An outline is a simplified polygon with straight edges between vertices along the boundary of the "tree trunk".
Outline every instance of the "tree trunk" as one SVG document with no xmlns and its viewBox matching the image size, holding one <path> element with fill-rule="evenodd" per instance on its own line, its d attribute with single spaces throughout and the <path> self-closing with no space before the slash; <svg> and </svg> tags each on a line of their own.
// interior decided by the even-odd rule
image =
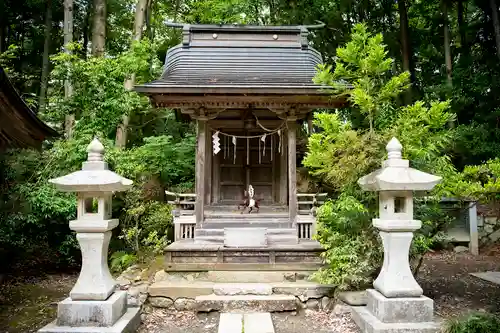
<svg viewBox="0 0 500 333">
<path fill-rule="evenodd" d="M 451 55 L 450 36 L 449 29 L 448 10 L 448 6 L 445 0 L 443 0 L 442 4 L 443 12 L 443 21 L 444 43 L 445 60 L 447 79 L 447 83 L 450 89 L 452 86 L 452 59 Z"/>
<path fill-rule="evenodd" d="M 412 68 L 412 55 L 410 42 L 408 18 L 406 4 L 406 0 L 398 0 L 398 8 L 400 19 L 401 46 L 402 58 L 403 70 L 410 72 L 411 82 L 415 82 L 414 78 L 414 74 Z M 404 100 L 405 104 L 410 104 L 412 100 L 412 90 L 411 86 L 404 95 Z"/>
<path fill-rule="evenodd" d="M 138 0 L 136 7 L 133 36 L 133 41 L 139 41 L 142 37 L 146 14 L 149 1 L 147 0 Z M 116 148 L 124 148 L 127 142 L 127 138 L 128 124 L 130 119 L 128 115 L 123 115 L 122 122 L 118 125 L 116 134 L 115 143 Z M 126 90 L 132 90 L 135 82 L 135 75 L 136 74 L 132 73 L 131 78 L 126 80 L 124 84 Z"/>
<path fill-rule="evenodd" d="M 69 44 L 73 42 L 73 0 L 64 0 L 64 49 L 67 54 L 71 53 L 68 47 Z M 64 125 L 66 137 L 71 139 L 75 118 L 74 114 L 69 114 L 65 116 L 65 125 Z M 65 98 L 69 98 L 72 94 L 73 90 L 69 77 L 64 83 L 65 93 Z"/>
<path fill-rule="evenodd" d="M 142 37 L 143 29 L 145 21 L 147 8 L 148 4 L 148 0 L 138 0 L 136 7 L 134 24 L 133 39 L 135 41 L 139 41 Z"/>
<path fill-rule="evenodd" d="M 498 13 L 498 9 L 497 5 L 496 0 L 490 0 L 489 2 L 492 14 L 492 19 L 494 30 L 496 46 L 497 54 L 498 58 L 500 59 L 500 25 Z"/>
<path fill-rule="evenodd" d="M 106 26 L 106 0 L 94 0 L 94 14 L 93 21 L 92 44 L 92 55 L 95 56 L 100 57 L 104 55 L 105 46 Z"/>
<path fill-rule="evenodd" d="M 85 60 L 87 58 L 88 50 L 88 45 L 90 33 L 91 22 L 92 4 L 93 4 L 92 0 L 88 0 L 88 1 L 83 28 L 83 42 L 82 49 L 83 53 L 82 55 Z"/>
<path fill-rule="evenodd" d="M 466 29 L 465 15 L 465 11 L 466 10 L 467 6 L 467 1 L 465 4 L 465 10 L 464 11 L 464 0 L 458 0 L 457 7 L 457 19 L 458 27 L 460 38 L 460 42 L 461 54 L 464 56 L 468 55 L 468 50 L 465 27 Z"/>
<path fill-rule="evenodd" d="M 42 64 L 42 69 L 40 90 L 39 99 L 39 110 L 44 110 L 46 105 L 46 96 L 48 84 L 49 68 L 49 52 L 51 35 L 52 19 L 52 0 L 48 0 L 47 5 L 45 19 L 44 49 L 43 53 Z"/>
</svg>

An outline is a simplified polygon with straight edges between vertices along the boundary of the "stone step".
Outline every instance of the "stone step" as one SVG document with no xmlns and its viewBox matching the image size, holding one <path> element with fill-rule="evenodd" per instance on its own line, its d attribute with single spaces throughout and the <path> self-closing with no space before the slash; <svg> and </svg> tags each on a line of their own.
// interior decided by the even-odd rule
<svg viewBox="0 0 500 333">
<path fill-rule="evenodd" d="M 209 312 L 214 311 L 229 312 L 233 311 L 254 312 L 272 312 L 295 311 L 297 307 L 295 296 L 289 295 L 238 295 L 234 296 L 220 295 L 211 294 L 213 295 L 204 295 L 195 297 L 196 307 L 199 312 Z"/>
<path fill-rule="evenodd" d="M 248 211 L 242 214 L 241 211 L 238 213 L 212 212 L 205 212 L 204 219 L 211 219 L 228 218 L 241 220 L 250 219 L 288 219 L 289 217 L 288 212 L 258 212 L 260 213 L 253 212 L 249 214 Z"/>
<path fill-rule="evenodd" d="M 160 281 L 153 283 L 148 290 L 149 297 L 159 297 L 168 298 L 174 301 L 179 298 L 188 298 L 193 299 L 198 296 L 215 294 L 221 296 L 225 295 L 229 296 L 240 295 L 289 295 L 298 297 L 303 299 L 314 298 L 318 299 L 326 296 L 331 298 L 335 289 L 334 285 L 322 285 L 307 281 L 287 282 L 282 282 L 285 278 L 283 274 L 268 274 L 271 272 L 261 272 L 264 274 L 260 278 L 262 282 L 247 282 L 233 283 L 229 282 L 195 281 L 180 280 L 176 279 L 171 281 Z M 212 273 L 208 277 L 213 276 L 214 280 L 223 281 L 238 279 L 242 274 L 224 274 L 226 275 Z"/>
<path fill-rule="evenodd" d="M 206 221 L 202 224 L 201 229 L 213 229 L 236 228 L 240 227 L 245 228 L 258 228 L 281 229 L 287 229 L 291 227 L 288 221 L 277 222 L 263 221 L 240 221 L 222 220 L 220 221 L 212 221 L 208 222 Z"/>
<path fill-rule="evenodd" d="M 240 295 L 270 295 L 274 292 L 271 284 L 257 283 L 217 283 L 219 284 L 214 284 L 213 289 L 214 294 L 221 296 L 225 295 L 229 296 Z"/>
<path fill-rule="evenodd" d="M 223 236 L 224 234 L 224 228 L 208 228 L 204 226 L 203 228 L 195 230 L 195 237 L 206 236 Z M 293 228 L 267 228 L 267 235 L 275 236 L 286 235 L 296 236 L 297 232 L 297 230 Z M 246 226 L 240 226 L 243 228 Z"/>
</svg>

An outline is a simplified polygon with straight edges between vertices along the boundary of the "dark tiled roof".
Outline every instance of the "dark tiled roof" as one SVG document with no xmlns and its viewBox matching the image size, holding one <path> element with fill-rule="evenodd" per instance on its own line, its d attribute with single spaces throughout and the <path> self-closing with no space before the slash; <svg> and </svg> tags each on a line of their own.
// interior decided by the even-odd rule
<svg viewBox="0 0 500 333">
<path fill-rule="evenodd" d="M 197 25 L 193 26 L 183 26 L 183 43 L 169 50 L 166 57 L 164 73 L 160 79 L 144 85 L 136 87 L 138 91 L 159 93 L 168 92 L 170 88 L 189 87 L 204 88 L 247 88 L 251 89 L 276 88 L 288 89 L 295 88 L 316 90 L 321 87 L 311 82 L 316 72 L 316 66 L 322 63 L 321 55 L 307 44 L 307 30 L 303 27 L 218 26 Z"/>
<path fill-rule="evenodd" d="M 8 147 L 20 148 L 35 147 L 39 147 L 44 139 L 51 136 L 57 136 L 56 132 L 40 120 L 33 111 L 29 108 L 18 94 L 2 68 L 0 66 L 0 149 L 4 149 Z"/>
</svg>

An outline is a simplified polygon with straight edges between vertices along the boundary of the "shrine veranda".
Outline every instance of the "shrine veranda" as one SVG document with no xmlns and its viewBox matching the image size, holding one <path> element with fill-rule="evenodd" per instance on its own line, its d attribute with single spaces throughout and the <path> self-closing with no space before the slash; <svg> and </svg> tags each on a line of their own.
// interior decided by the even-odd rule
<svg viewBox="0 0 500 333">
<path fill-rule="evenodd" d="M 181 209 L 174 220 L 176 239 L 167 249 L 167 270 L 247 270 L 251 269 L 288 270 L 292 269 L 313 270 L 320 266 L 319 254 L 321 247 L 312 237 L 315 230 L 315 218 L 310 211 L 319 198 L 313 194 L 297 193 L 297 133 L 300 126 L 311 123 L 312 110 L 336 108 L 345 104 L 346 100 L 333 98 L 330 88 L 313 84 L 316 67 L 323 62 L 320 54 L 309 46 L 307 26 L 244 26 L 186 25 L 182 28 L 183 37 L 182 44 L 168 50 L 163 76 L 156 81 L 136 87 L 136 90 L 149 96 L 155 106 L 174 109 L 178 118 L 195 122 L 197 127 L 196 170 L 196 193 L 176 198 L 180 208 L 192 206 L 195 210 Z M 261 210 L 242 214 L 237 209 L 250 185 L 254 190 L 254 200 L 258 201 Z"/>
</svg>

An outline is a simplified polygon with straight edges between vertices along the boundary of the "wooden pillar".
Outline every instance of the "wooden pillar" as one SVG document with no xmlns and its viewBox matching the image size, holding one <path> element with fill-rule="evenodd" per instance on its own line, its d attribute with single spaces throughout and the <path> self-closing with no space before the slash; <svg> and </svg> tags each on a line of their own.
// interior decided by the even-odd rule
<svg viewBox="0 0 500 333">
<path fill-rule="evenodd" d="M 296 118 L 292 117 L 287 120 L 288 134 L 288 189 L 289 219 L 292 227 L 295 227 L 296 220 L 297 214 L 297 200 L 296 177 Z"/>
<path fill-rule="evenodd" d="M 219 203 L 220 197 L 220 157 L 223 153 L 222 149 L 218 154 L 213 156 L 212 179 L 212 202 L 215 204 Z"/>
<path fill-rule="evenodd" d="M 288 139 L 285 131 L 281 134 L 283 137 L 281 140 L 282 145 L 279 153 L 280 163 L 280 170 L 279 181 L 280 185 L 279 190 L 279 203 L 283 205 L 287 205 L 288 199 L 288 168 L 287 159 L 288 155 L 287 150 L 287 145 Z"/>
<path fill-rule="evenodd" d="M 205 129 L 205 146 L 206 144 L 205 158 L 205 205 L 210 205 L 212 202 L 212 195 L 211 191 L 212 185 L 212 165 L 213 161 L 212 144 L 212 135 L 210 127 Z"/>
<path fill-rule="evenodd" d="M 195 207 L 196 221 L 197 228 L 203 223 L 204 217 L 205 193 L 205 175 L 206 139 L 206 121 L 197 119 L 197 139 L 196 162 L 195 175 L 196 191 L 196 203 Z"/>
</svg>

